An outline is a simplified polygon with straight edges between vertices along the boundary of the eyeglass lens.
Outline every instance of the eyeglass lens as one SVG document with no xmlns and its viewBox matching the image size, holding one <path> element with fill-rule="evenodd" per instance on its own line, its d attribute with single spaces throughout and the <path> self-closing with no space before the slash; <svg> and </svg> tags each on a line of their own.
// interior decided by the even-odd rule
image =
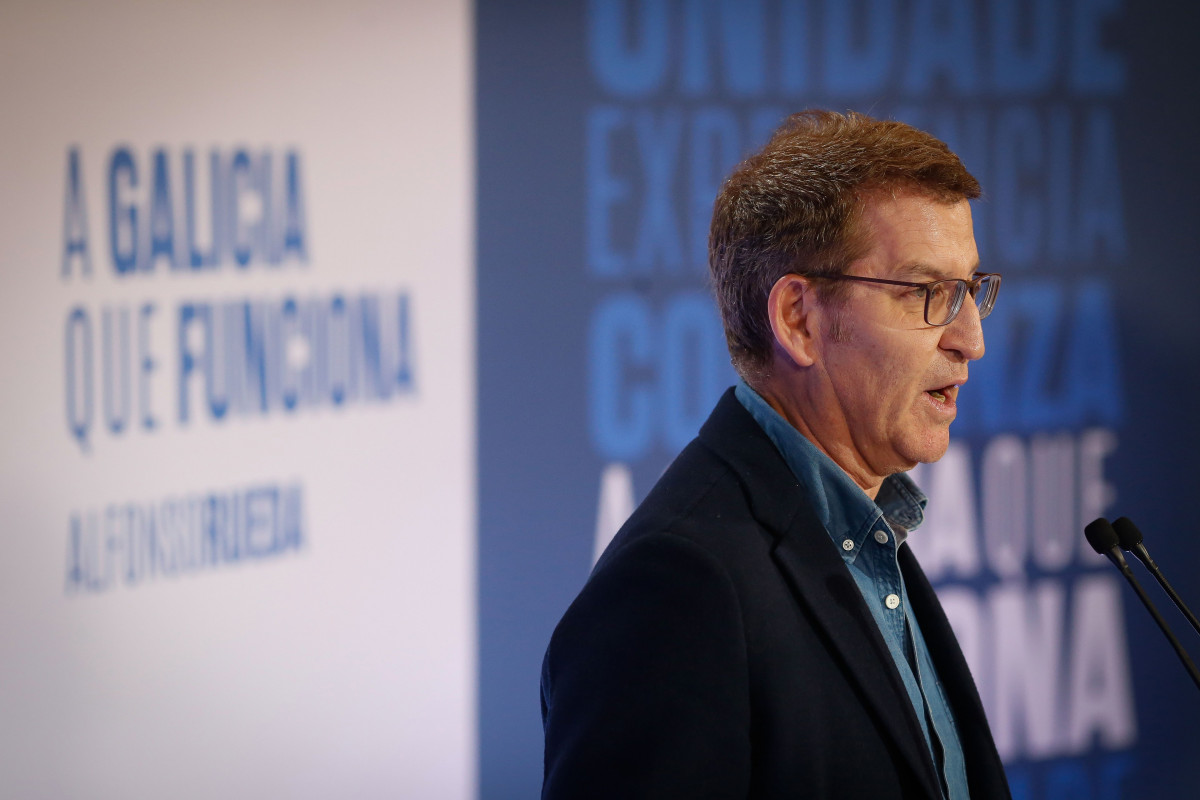
<svg viewBox="0 0 1200 800">
<path fill-rule="evenodd" d="M 926 302 L 926 323 L 936 326 L 949 324 L 958 314 L 969 288 L 968 282 L 960 280 L 938 281 L 929 286 Z M 980 320 L 986 317 L 993 309 L 998 282 L 991 276 L 982 276 L 973 297 L 979 311 Z"/>
</svg>

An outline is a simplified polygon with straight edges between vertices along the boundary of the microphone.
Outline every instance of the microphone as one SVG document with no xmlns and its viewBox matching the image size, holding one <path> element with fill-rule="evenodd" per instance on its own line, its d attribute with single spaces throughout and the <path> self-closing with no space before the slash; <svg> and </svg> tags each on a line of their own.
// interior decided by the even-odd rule
<svg viewBox="0 0 1200 800">
<path fill-rule="evenodd" d="M 1155 578 L 1176 606 L 1184 615 L 1195 630 L 1200 634 L 1200 622 L 1183 601 L 1166 579 L 1143 544 L 1143 534 L 1133 522 L 1126 517 L 1120 517 L 1111 524 L 1117 535 L 1121 548 L 1135 555 Z"/>
<path fill-rule="evenodd" d="M 1165 635 L 1196 685 L 1200 689 L 1200 672 L 1192 661 L 1134 576 L 1131 568 L 1121 552 L 1119 538 L 1111 523 L 1106 518 L 1099 518 L 1085 526 L 1085 537 L 1096 552 L 1107 557 L 1123 574 Z"/>
</svg>

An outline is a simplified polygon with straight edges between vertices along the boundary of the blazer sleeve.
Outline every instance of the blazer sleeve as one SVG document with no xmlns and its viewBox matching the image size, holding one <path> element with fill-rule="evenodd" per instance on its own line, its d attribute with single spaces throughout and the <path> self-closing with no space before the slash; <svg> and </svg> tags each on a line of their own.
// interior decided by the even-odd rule
<svg viewBox="0 0 1200 800">
<path fill-rule="evenodd" d="M 630 541 L 603 561 L 557 627 L 543 661 L 541 689 L 545 747 L 543 798 L 745 798 L 750 787 L 749 686 L 746 647 L 737 593 L 725 569 L 713 555 L 684 537 L 655 533 Z"/>
</svg>

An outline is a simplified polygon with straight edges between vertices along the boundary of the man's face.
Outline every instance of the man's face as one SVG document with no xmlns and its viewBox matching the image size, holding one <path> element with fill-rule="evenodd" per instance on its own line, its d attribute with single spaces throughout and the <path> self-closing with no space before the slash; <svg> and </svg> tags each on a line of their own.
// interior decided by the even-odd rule
<svg viewBox="0 0 1200 800">
<path fill-rule="evenodd" d="M 955 418 L 958 387 L 967 380 L 968 362 L 983 356 L 984 344 L 977 308 L 968 297 L 953 323 L 937 328 L 924 323 L 924 300 L 919 290 L 881 284 L 845 282 L 846 295 L 842 309 L 823 316 L 817 335 L 818 403 L 824 429 L 822 447 L 849 472 L 881 477 L 941 458 L 948 446 L 950 422 Z M 872 249 L 862 258 L 850 264 L 847 275 L 917 282 L 951 278 L 970 279 L 979 264 L 968 201 L 948 204 L 914 194 L 880 195 L 866 204 L 862 221 Z"/>
</svg>

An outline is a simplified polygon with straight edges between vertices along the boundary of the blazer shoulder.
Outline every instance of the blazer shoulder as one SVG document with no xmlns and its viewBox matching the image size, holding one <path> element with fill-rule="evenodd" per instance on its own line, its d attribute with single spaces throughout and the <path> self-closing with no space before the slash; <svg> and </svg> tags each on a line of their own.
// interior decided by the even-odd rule
<svg viewBox="0 0 1200 800">
<path fill-rule="evenodd" d="M 695 439 L 682 451 L 621 528 L 597 564 L 597 570 L 630 544 L 649 536 L 670 536 L 683 538 L 707 551 L 712 551 L 718 542 L 726 542 L 740 524 L 754 524 L 754 516 L 746 487 L 732 467 L 700 439 Z"/>
</svg>

